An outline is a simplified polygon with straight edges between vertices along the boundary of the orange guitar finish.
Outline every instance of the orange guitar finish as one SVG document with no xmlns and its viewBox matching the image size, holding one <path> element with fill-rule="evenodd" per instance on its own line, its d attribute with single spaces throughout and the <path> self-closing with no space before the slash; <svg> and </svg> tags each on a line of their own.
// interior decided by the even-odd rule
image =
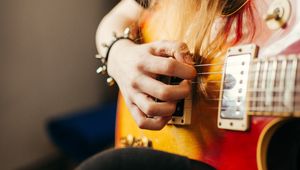
<svg viewBox="0 0 300 170">
<path fill-rule="evenodd" d="M 216 119 L 217 111 L 206 109 L 207 105 L 208 104 L 202 103 L 197 106 L 201 110 L 192 115 L 192 121 L 191 125 L 182 127 L 180 126 L 167 125 L 163 130 L 159 131 L 142 130 L 137 127 L 130 113 L 127 109 L 124 101 L 120 95 L 119 100 L 116 137 L 116 146 L 120 148 L 120 138 L 129 134 L 138 137 L 145 136 L 153 142 L 153 148 L 156 149 L 166 151 L 172 153 L 186 156 L 192 159 L 203 161 L 221 170 L 253 170 L 258 169 L 256 161 L 257 157 L 257 148 L 260 135 L 266 126 L 273 121 L 277 121 L 270 118 L 254 117 L 251 121 L 251 130 L 246 132 L 237 132 L 218 129 Z"/>
<path fill-rule="evenodd" d="M 184 126 L 167 125 L 160 131 L 152 131 L 139 129 L 136 124 L 127 108 L 122 96 L 120 94 L 118 104 L 117 122 L 116 131 L 116 147 L 121 147 L 120 139 L 130 134 L 136 137 L 146 137 L 152 141 L 152 147 L 155 149 L 186 156 L 192 159 L 205 162 L 219 170 L 247 170 L 266 169 L 266 152 L 269 139 L 278 126 L 280 126 L 284 119 L 273 117 L 269 117 L 251 116 L 250 121 L 250 127 L 248 131 L 244 132 L 224 130 L 217 128 L 218 103 L 209 103 L 201 99 L 197 99 L 193 101 L 192 121 L 190 125 Z M 280 29 L 276 31 L 270 31 L 264 24 L 262 17 L 268 6 L 273 1 L 264 1 L 258 0 L 257 11 L 257 16 L 259 19 L 256 24 L 262 27 L 257 29 L 261 31 L 254 39 L 252 43 L 259 44 L 261 51 L 263 51 L 289 33 L 289 32 L 298 22 L 296 16 L 296 6 L 299 6 L 297 0 L 291 1 L 293 8 L 292 17 L 285 29 Z M 286 55 L 291 51 L 300 53 L 300 49 L 298 50 L 294 48 L 288 50 L 285 48 L 279 53 L 270 54 L 274 56 L 284 52 Z M 208 78 L 211 80 L 220 80 L 220 77 L 212 76 Z M 148 34 L 146 29 L 147 40 L 152 41 L 151 34 Z M 213 61 L 216 63 L 220 63 L 220 61 Z"/>
</svg>

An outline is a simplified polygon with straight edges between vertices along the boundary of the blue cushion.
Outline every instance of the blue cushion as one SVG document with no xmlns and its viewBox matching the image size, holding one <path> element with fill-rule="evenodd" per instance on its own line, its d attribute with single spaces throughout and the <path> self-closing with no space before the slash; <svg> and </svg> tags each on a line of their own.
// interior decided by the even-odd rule
<svg viewBox="0 0 300 170">
<path fill-rule="evenodd" d="M 71 114 L 69 114 L 66 116 L 50 120 L 47 125 L 47 129 L 50 137 L 57 147 L 71 159 L 75 161 L 79 162 L 96 153 L 109 146 L 113 146 L 114 139 L 116 107 L 116 103 L 111 103 L 103 106 L 88 110 Z"/>
</svg>

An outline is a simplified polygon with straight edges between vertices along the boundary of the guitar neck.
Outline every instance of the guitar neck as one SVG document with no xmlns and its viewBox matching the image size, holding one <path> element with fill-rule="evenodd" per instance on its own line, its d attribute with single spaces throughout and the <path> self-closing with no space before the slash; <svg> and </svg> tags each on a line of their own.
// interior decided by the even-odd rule
<svg viewBox="0 0 300 170">
<path fill-rule="evenodd" d="M 287 56 L 282 56 L 264 59 L 254 59 L 249 73 L 249 79 L 247 97 L 248 110 L 251 115 L 281 116 L 300 116 L 300 55 L 291 55 Z"/>
</svg>

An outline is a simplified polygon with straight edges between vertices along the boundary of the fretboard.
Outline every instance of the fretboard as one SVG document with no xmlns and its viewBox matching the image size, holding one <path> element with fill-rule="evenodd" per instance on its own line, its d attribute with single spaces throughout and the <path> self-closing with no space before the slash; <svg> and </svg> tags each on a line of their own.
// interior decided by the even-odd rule
<svg viewBox="0 0 300 170">
<path fill-rule="evenodd" d="M 247 97 L 248 109 L 250 112 L 250 114 L 257 115 L 280 116 L 300 116 L 300 55 L 291 55 L 287 56 L 283 56 L 275 57 L 264 59 L 255 59 L 252 64 L 249 75 L 248 93 Z"/>
</svg>

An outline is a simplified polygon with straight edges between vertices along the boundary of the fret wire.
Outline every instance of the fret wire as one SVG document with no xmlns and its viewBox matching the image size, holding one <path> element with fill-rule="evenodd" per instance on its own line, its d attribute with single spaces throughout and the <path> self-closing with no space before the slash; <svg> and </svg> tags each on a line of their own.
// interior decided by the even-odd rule
<svg viewBox="0 0 300 170">
<path fill-rule="evenodd" d="M 300 82 L 299 68 L 296 67 L 299 61 L 299 55 L 292 58 L 289 56 L 286 58 L 274 58 L 266 60 L 260 60 L 254 61 L 254 67 L 251 67 L 249 71 L 249 83 L 253 82 L 253 88 L 248 90 L 248 92 L 255 92 L 254 98 L 262 101 L 262 103 L 258 103 L 254 105 L 267 105 L 272 107 L 275 101 L 274 105 L 282 104 L 284 101 L 287 107 L 290 102 L 285 99 L 293 97 L 298 100 L 297 94 L 300 93 L 299 89 L 300 85 L 298 82 Z M 272 110 L 276 109 L 278 107 L 282 109 L 282 106 L 274 106 Z M 260 107 L 252 107 L 258 111 L 262 108 Z M 289 75 L 293 72 L 295 72 L 295 77 Z M 262 84 L 258 84 L 258 80 L 262 80 Z M 292 68 L 290 66 L 290 62 L 294 63 Z M 222 90 L 214 90 L 213 91 L 219 92 Z M 297 100 L 293 103 L 300 103 Z M 203 74 L 209 75 L 209 72 Z M 256 70 L 252 69 L 256 66 Z M 216 72 L 212 72 L 212 74 L 216 74 Z M 251 98 L 248 100 L 246 100 L 251 102 Z M 216 81 L 217 82 L 223 83 L 220 81 Z M 289 94 L 295 94 L 293 96 Z M 223 73 L 222 71 L 218 73 Z M 297 74 L 297 79 L 295 78 Z M 192 83 L 197 83 L 196 81 Z M 221 91 L 226 91 L 225 89 Z M 272 66 L 265 66 L 270 65 Z M 273 96 L 278 95 L 280 96 Z"/>
<path fill-rule="evenodd" d="M 293 93 L 295 85 L 295 77 L 297 65 L 295 65 L 295 57 L 294 55 L 290 57 L 294 60 L 287 62 L 287 66 L 286 70 L 287 70 L 286 74 L 286 78 L 285 82 L 286 86 L 285 90 L 286 89 L 283 95 L 284 100 L 284 105 L 288 106 L 291 110 L 294 108 L 294 105 L 293 105 L 295 98 L 294 94 L 297 94 L 295 93 Z M 288 81 L 291 80 L 293 81 Z"/>
<path fill-rule="evenodd" d="M 267 95 L 266 91 L 266 87 L 267 73 L 268 68 L 269 64 L 268 63 L 270 62 L 266 61 L 265 60 L 264 65 L 262 79 L 262 88 L 264 89 L 264 93 L 263 91 L 262 95 L 264 99 L 261 103 L 262 105 L 266 105 L 266 95 Z"/>
<path fill-rule="evenodd" d="M 277 61 L 274 60 L 272 61 L 273 65 L 272 64 L 273 68 L 274 69 L 270 70 L 271 74 L 271 82 L 268 89 L 269 99 L 267 104 L 271 107 L 268 108 L 268 110 L 272 110 L 273 108 L 272 109 L 273 104 L 272 106 L 273 102 L 273 95 L 274 87 L 276 79 L 276 73 L 277 65 Z"/>
<path fill-rule="evenodd" d="M 259 61 L 258 64 L 259 64 L 259 68 L 257 74 L 258 74 L 257 77 L 256 86 L 253 88 L 259 89 L 263 89 L 262 82 L 262 73 L 264 69 L 264 61 Z M 260 91 L 255 91 L 255 93 L 254 91 L 255 95 L 251 97 L 258 98 L 256 97 L 261 97 L 262 92 Z M 261 104 L 262 106 L 261 101 L 257 100 L 254 100 L 252 103 L 254 102 L 256 107 L 260 107 Z"/>
<path fill-rule="evenodd" d="M 280 78 L 279 84 L 279 88 L 284 91 L 285 89 L 285 83 L 284 83 L 286 75 L 286 68 L 287 62 L 285 58 L 283 56 L 283 60 L 281 62 L 280 76 L 279 80 Z M 283 99 L 283 95 L 280 95 L 279 100 L 281 101 L 277 101 L 283 105 L 284 104 L 283 101 L 284 103 Z M 281 55 L 280 57 L 282 57 Z"/>
<path fill-rule="evenodd" d="M 256 91 L 258 84 L 259 73 L 260 67 L 260 62 L 257 62 L 256 65 L 256 69 L 257 73 L 256 71 L 255 76 L 253 87 L 255 89 L 252 94 L 253 94 L 254 99 L 257 95 L 257 91 Z M 251 106 L 250 104 L 251 107 L 256 107 L 257 105 L 257 103 L 255 102 L 251 102 Z"/>
<path fill-rule="evenodd" d="M 256 62 L 252 62 L 254 63 L 253 67 L 250 67 L 249 69 L 249 73 L 247 74 L 249 74 L 248 78 L 249 80 L 249 84 L 248 89 L 249 87 L 252 88 L 254 87 L 254 81 L 251 80 L 254 79 L 250 76 L 254 74 L 251 73 L 255 71 L 252 71 L 256 68 L 257 62 L 255 61 Z M 250 95 L 248 96 L 254 96 L 256 95 L 252 92 L 247 93 Z M 252 106 L 255 104 L 253 102 L 249 102 L 249 105 Z"/>
<path fill-rule="evenodd" d="M 299 68 L 300 62 L 299 57 L 300 55 L 298 55 L 295 57 L 297 61 L 293 61 L 296 63 L 294 66 L 296 68 L 295 75 L 296 73 L 295 78 L 296 76 L 295 81 L 295 89 L 299 89 L 300 87 L 299 81 L 300 79 L 300 66 Z M 300 104 L 296 105 L 298 104 L 294 104 L 294 109 L 296 110 L 300 110 Z M 298 97 L 297 96 L 297 94 L 294 94 L 294 98 Z M 296 100 L 295 98 L 294 100 Z"/>
<path fill-rule="evenodd" d="M 264 68 L 266 64 L 269 61 L 260 61 L 260 66 L 261 64 L 259 74 L 259 80 L 258 84 L 259 88 L 264 90 L 264 91 L 260 92 L 257 92 L 257 96 L 255 97 L 259 98 L 263 98 L 265 96 L 263 96 L 265 91 L 263 84 L 265 82 L 263 81 L 264 71 L 265 69 Z M 263 101 L 258 100 L 254 101 L 256 102 L 259 109 L 264 105 Z"/>
<path fill-rule="evenodd" d="M 296 83 L 297 69 L 300 69 L 296 67 L 298 66 L 298 60 L 296 55 L 293 55 L 291 56 L 292 60 L 292 73 L 289 75 L 291 75 L 291 79 L 294 81 L 289 83 L 290 87 L 289 89 L 292 89 L 290 93 L 290 96 L 285 96 L 288 98 L 290 98 L 291 102 L 292 103 L 294 103 L 294 105 L 292 104 L 290 106 L 291 107 L 295 108 L 294 109 L 294 110 L 298 109 L 294 106 L 298 106 L 295 103 L 298 103 L 294 100 L 298 101 L 300 100 L 296 100 L 296 97 L 298 96 L 295 96 L 297 92 L 295 93 L 293 93 L 297 88 Z M 296 89 L 295 88 L 296 86 Z"/>
</svg>

